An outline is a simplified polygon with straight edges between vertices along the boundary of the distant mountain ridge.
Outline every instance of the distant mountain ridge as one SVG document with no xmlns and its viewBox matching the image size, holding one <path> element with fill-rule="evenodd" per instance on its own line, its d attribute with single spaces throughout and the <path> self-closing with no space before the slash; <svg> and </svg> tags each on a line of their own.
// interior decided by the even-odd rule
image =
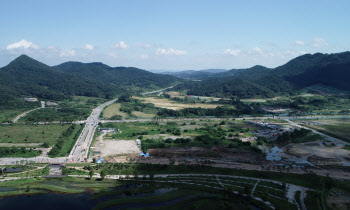
<svg viewBox="0 0 350 210">
<path fill-rule="evenodd" d="M 346 90 L 350 90 L 350 52 L 341 52 L 343 53 L 325 54 L 319 53 L 302 55 L 292 60 L 281 66 L 272 69 L 261 66 L 256 66 L 246 69 L 233 69 L 226 72 L 211 75 L 203 80 L 198 82 L 187 82 L 176 87 L 175 90 L 188 90 L 188 94 L 222 97 L 231 97 L 236 95 L 238 89 L 242 92 L 241 97 L 250 97 L 254 96 L 261 97 L 270 97 L 274 95 L 286 94 L 290 94 L 299 89 L 317 84 L 321 84 L 340 89 Z M 260 91 L 251 85 L 252 83 L 261 87 Z M 245 87 L 230 84 L 234 82 L 242 84 Z M 248 81 L 251 83 L 245 83 L 242 81 Z"/>
<path fill-rule="evenodd" d="M 173 76 L 152 73 L 145 70 L 140 69 L 132 67 L 111 67 L 105 64 L 101 63 L 96 63 L 67 62 L 53 67 L 55 69 L 60 72 L 71 74 L 78 76 L 83 77 L 89 80 L 94 81 L 101 83 L 106 83 L 115 86 L 134 86 L 139 87 L 150 88 L 153 86 L 166 87 L 175 82 L 181 80 Z"/>
<path fill-rule="evenodd" d="M 184 79 L 201 79 L 209 77 L 212 75 L 221 73 L 226 72 L 228 71 L 224 69 L 205 69 L 203 70 L 187 70 L 172 72 L 159 72 L 162 74 L 166 74 L 178 77 Z"/>
</svg>

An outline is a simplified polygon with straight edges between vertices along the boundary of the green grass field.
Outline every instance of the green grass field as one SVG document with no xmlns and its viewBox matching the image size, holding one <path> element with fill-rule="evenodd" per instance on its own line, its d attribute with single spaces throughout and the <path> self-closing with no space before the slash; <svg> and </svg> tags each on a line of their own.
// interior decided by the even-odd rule
<svg viewBox="0 0 350 210">
<path fill-rule="evenodd" d="M 323 119 L 321 120 L 312 120 L 312 124 L 302 124 L 304 126 L 312 128 L 317 130 L 328 135 L 332 136 L 336 138 L 339 138 L 345 141 L 350 142 L 350 132 L 348 132 L 350 129 L 350 119 Z M 317 124 L 313 124 L 314 123 L 319 123 Z"/>
<path fill-rule="evenodd" d="M 0 143 L 42 143 L 46 142 L 52 145 L 56 143 L 58 139 L 62 134 L 70 125 L 65 124 L 59 125 L 60 124 L 52 125 L 33 125 L 15 124 L 13 125 L 0 125 Z"/>
<path fill-rule="evenodd" d="M 111 105 L 106 108 L 105 109 L 103 112 L 102 117 L 105 118 L 110 118 L 116 115 L 119 115 L 123 117 L 128 117 L 128 114 L 124 112 L 120 111 L 121 105 L 120 103 L 115 103 Z"/>
<path fill-rule="evenodd" d="M 32 110 L 30 109 L 24 109 L 26 108 L 22 109 L 8 110 L 0 110 L 0 122 L 11 121 L 17 116 L 29 110 Z"/>
</svg>

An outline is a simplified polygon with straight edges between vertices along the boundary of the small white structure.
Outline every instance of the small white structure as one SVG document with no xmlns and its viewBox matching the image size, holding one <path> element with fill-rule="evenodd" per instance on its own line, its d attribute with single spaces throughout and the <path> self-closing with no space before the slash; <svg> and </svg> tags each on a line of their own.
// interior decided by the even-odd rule
<svg viewBox="0 0 350 210">
<path fill-rule="evenodd" d="M 57 106 L 58 104 L 54 102 L 46 102 L 46 105 L 49 106 Z"/>
<path fill-rule="evenodd" d="M 36 98 L 25 98 L 22 100 L 30 102 L 35 102 L 39 100 Z"/>
</svg>

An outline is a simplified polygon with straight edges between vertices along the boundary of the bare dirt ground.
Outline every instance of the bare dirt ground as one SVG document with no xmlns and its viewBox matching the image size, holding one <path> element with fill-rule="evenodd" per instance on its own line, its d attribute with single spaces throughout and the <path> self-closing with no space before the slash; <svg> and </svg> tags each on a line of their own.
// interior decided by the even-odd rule
<svg viewBox="0 0 350 210">
<path fill-rule="evenodd" d="M 316 142 L 309 143 L 291 144 L 283 148 L 284 152 L 288 155 L 307 160 L 313 164 L 317 165 L 340 164 L 348 164 L 350 163 L 347 159 L 350 154 L 350 150 L 344 150 L 341 146 L 327 147 L 323 145 L 321 141 L 314 141 Z"/>
<path fill-rule="evenodd" d="M 154 104 L 155 107 L 165 108 L 175 110 L 180 110 L 186 108 L 200 108 L 198 107 L 205 108 L 215 108 L 223 105 L 217 104 L 201 104 L 203 103 L 187 104 L 177 103 L 177 102 L 169 100 L 170 99 L 165 99 L 153 97 L 149 97 L 145 98 L 137 97 L 133 96 L 133 98 L 141 100 L 142 103 L 150 103 Z"/>
<path fill-rule="evenodd" d="M 331 209 L 350 209 L 350 195 L 346 194 L 337 195 L 332 193 L 332 194 L 328 196 L 327 200 L 327 204 L 333 208 Z"/>
<path fill-rule="evenodd" d="M 97 141 L 95 141 L 93 149 L 95 151 L 99 151 L 102 153 L 98 154 L 93 154 L 91 158 L 95 157 L 96 156 L 106 157 L 111 156 L 124 156 L 127 154 L 139 154 L 140 150 L 137 145 L 135 140 L 105 140 L 105 137 L 107 133 L 103 133 L 102 135 L 98 137 Z"/>
<path fill-rule="evenodd" d="M 103 157 L 112 155 L 125 154 L 136 153 L 140 153 L 140 151 L 138 147 L 137 146 L 136 141 L 132 140 L 104 140 L 104 141 L 98 144 L 94 149 L 100 151 L 101 151 L 101 156 Z"/>
<path fill-rule="evenodd" d="M 173 147 L 165 149 L 149 149 L 148 151 L 151 157 L 155 157 L 155 159 L 159 159 L 164 158 L 168 159 L 171 158 L 176 160 L 180 160 L 184 158 L 196 160 L 214 160 L 227 161 L 231 162 L 234 161 L 243 163 L 260 164 L 267 162 L 264 157 L 255 153 L 239 150 L 241 149 L 229 148 L 221 146 L 216 146 L 211 148 L 197 147 Z"/>
</svg>

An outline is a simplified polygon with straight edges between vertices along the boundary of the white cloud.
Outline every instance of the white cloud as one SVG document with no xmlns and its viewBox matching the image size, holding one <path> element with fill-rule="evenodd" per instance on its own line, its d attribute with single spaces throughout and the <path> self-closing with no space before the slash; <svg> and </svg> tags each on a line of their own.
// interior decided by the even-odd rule
<svg viewBox="0 0 350 210">
<path fill-rule="evenodd" d="M 6 49 L 9 50 L 11 50 L 20 48 L 29 49 L 27 48 L 34 49 L 38 49 L 39 47 L 35 44 L 29 41 L 27 41 L 23 39 L 21 41 L 17 42 L 7 45 Z"/>
<path fill-rule="evenodd" d="M 296 45 L 303 46 L 305 45 L 305 42 L 300 40 L 296 40 L 295 43 Z"/>
<path fill-rule="evenodd" d="M 257 47 L 254 48 L 247 53 L 252 54 L 260 54 L 260 55 L 264 53 L 264 52 L 261 48 Z"/>
<path fill-rule="evenodd" d="M 328 43 L 322 38 L 315 38 L 313 41 L 313 42 L 312 46 L 315 47 L 323 47 L 328 45 Z"/>
<path fill-rule="evenodd" d="M 140 58 L 145 60 L 146 59 L 150 58 L 149 57 L 147 54 L 144 54 L 140 55 Z"/>
<path fill-rule="evenodd" d="M 237 56 L 239 55 L 241 51 L 239 50 L 226 49 L 224 52 L 224 54 L 227 54 Z"/>
<path fill-rule="evenodd" d="M 94 46 L 90 44 L 85 44 L 84 49 L 90 50 L 94 50 Z"/>
<path fill-rule="evenodd" d="M 61 50 L 60 53 L 60 57 L 71 57 L 76 55 L 76 54 L 75 50 Z"/>
<path fill-rule="evenodd" d="M 114 48 L 128 49 L 130 47 L 123 41 L 118 42 L 120 43 L 114 44 L 111 46 Z"/>
<path fill-rule="evenodd" d="M 167 49 L 159 48 L 156 51 L 156 55 L 186 55 L 187 53 L 186 51 L 180 50 L 176 50 L 172 48 Z"/>
</svg>

